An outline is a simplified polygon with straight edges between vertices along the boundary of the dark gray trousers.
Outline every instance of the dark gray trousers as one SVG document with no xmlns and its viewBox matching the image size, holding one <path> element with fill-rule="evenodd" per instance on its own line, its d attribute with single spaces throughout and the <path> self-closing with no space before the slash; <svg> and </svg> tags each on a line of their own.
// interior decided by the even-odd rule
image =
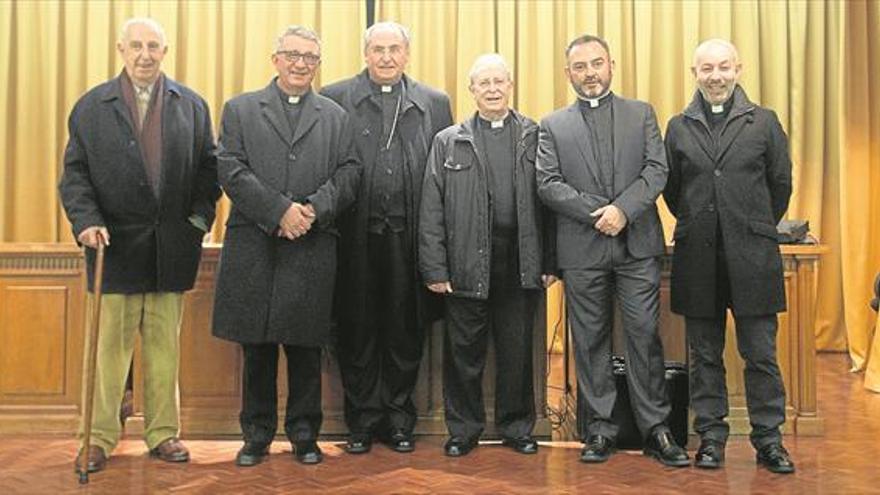
<svg viewBox="0 0 880 495">
<path fill-rule="evenodd" d="M 617 298 L 620 306 L 625 337 L 625 356 L 627 364 L 627 380 L 632 408 L 637 426 L 645 438 L 656 426 L 664 426 L 671 409 L 666 390 L 664 356 L 658 333 L 660 268 L 657 257 L 638 260 L 625 259 L 594 269 L 565 270 L 563 275 L 567 308 L 574 343 L 576 371 L 579 395 L 584 398 L 587 420 L 587 437 L 599 434 L 615 440 L 619 429 L 611 418 L 617 394 L 611 363 L 613 312 L 613 295 Z"/>
</svg>

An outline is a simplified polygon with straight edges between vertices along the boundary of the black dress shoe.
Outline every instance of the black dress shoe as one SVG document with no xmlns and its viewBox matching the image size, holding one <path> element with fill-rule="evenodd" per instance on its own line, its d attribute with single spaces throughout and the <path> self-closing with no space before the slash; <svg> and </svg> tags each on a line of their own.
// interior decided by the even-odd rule
<svg viewBox="0 0 880 495">
<path fill-rule="evenodd" d="M 344 448 L 347 453 L 352 454 L 363 454 L 368 452 L 371 450 L 372 442 L 372 436 L 367 433 L 352 433 L 349 437 Z"/>
<path fill-rule="evenodd" d="M 446 456 L 453 457 L 461 457 L 466 455 L 472 451 L 478 444 L 478 438 L 467 439 L 460 437 L 453 436 L 444 444 L 444 452 Z"/>
<path fill-rule="evenodd" d="M 606 462 L 610 457 L 614 450 L 613 441 L 609 438 L 603 435 L 592 435 L 587 439 L 580 455 L 580 461 L 587 463 L 599 463 Z"/>
<path fill-rule="evenodd" d="M 244 467 L 254 466 L 261 463 L 269 454 L 269 445 L 267 444 L 254 442 L 245 442 L 244 446 L 239 450 L 236 456 L 235 463 L 237 466 Z"/>
<path fill-rule="evenodd" d="M 400 429 L 391 432 L 385 440 L 385 443 L 393 450 L 400 453 L 409 453 L 415 451 L 415 444 L 412 432 Z"/>
<path fill-rule="evenodd" d="M 779 443 L 774 443 L 765 446 L 758 450 L 756 457 L 757 463 L 763 466 L 771 472 L 781 474 L 789 474 L 794 472 L 795 468 L 794 464 L 785 448 Z"/>
<path fill-rule="evenodd" d="M 295 441 L 292 446 L 294 455 L 297 461 L 303 464 L 317 464 L 323 461 L 323 454 L 316 441 Z"/>
<path fill-rule="evenodd" d="M 521 436 L 523 437 L 511 438 L 504 438 L 502 441 L 502 445 L 512 448 L 515 451 L 522 454 L 536 454 L 538 449 L 538 444 L 536 440 L 530 436 Z"/>
<path fill-rule="evenodd" d="M 695 467 L 706 469 L 716 469 L 721 467 L 724 463 L 725 451 L 725 444 L 714 440 L 707 439 L 703 439 L 695 456 Z"/>
<path fill-rule="evenodd" d="M 674 467 L 682 467 L 689 466 L 690 462 L 686 451 L 675 443 L 670 431 L 667 429 L 663 428 L 652 433 L 647 439 L 643 454 L 654 458 L 664 465 Z"/>
</svg>

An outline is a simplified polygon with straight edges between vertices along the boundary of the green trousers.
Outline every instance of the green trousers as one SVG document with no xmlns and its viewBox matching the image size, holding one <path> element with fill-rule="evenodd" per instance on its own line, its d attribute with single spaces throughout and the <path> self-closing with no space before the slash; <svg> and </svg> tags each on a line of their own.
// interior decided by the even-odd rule
<svg viewBox="0 0 880 495">
<path fill-rule="evenodd" d="M 99 446 L 109 455 L 115 447 L 121 434 L 119 412 L 134 348 L 136 335 L 140 334 L 143 360 L 145 439 L 148 448 L 153 449 L 166 439 L 177 436 L 179 431 L 179 392 L 178 388 L 179 338 L 183 298 L 181 293 L 106 294 L 102 297 L 91 439 L 90 444 Z M 86 376 L 84 367 L 82 404 L 85 404 Z M 79 438 L 82 443 L 84 421 L 80 422 Z M 93 301 L 93 296 L 89 294 L 89 306 Z M 86 349 L 90 345 L 86 336 Z"/>
</svg>

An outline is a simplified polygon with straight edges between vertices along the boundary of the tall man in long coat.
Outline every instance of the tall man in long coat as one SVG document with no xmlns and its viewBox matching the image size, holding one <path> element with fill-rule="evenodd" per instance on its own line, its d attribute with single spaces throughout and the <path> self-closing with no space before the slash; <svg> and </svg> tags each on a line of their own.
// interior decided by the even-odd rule
<svg viewBox="0 0 880 495">
<path fill-rule="evenodd" d="M 555 282 L 555 240 L 551 222 L 545 218 L 543 206 L 537 196 L 534 163 L 537 144 L 537 123 L 508 107 L 513 87 L 510 68 L 499 54 L 479 56 L 469 74 L 470 90 L 479 111 L 458 125 L 449 127 L 435 137 L 426 172 L 421 207 L 419 265 L 430 290 L 445 295 L 446 332 L 444 341 L 443 384 L 446 423 L 451 437 L 444 446 L 445 455 L 455 457 L 466 455 L 476 446 L 485 425 L 482 382 L 490 332 L 496 353 L 495 422 L 505 445 L 522 454 L 535 454 L 539 446 L 531 435 L 536 419 L 532 367 L 535 317 L 543 287 Z"/>
<path fill-rule="evenodd" d="M 398 452 L 414 451 L 413 430 L 417 416 L 412 396 L 421 359 L 426 322 L 439 315 L 439 299 L 431 296 L 419 279 L 417 268 L 417 227 L 423 175 L 431 141 L 438 131 L 452 124 L 449 100 L 445 94 L 421 84 L 404 74 L 409 55 L 410 36 L 406 28 L 396 23 L 385 22 L 372 25 L 364 34 L 365 70 L 352 78 L 328 86 L 321 91 L 348 110 L 353 123 L 357 150 L 365 168 L 356 205 L 341 221 L 340 272 L 336 315 L 338 322 L 338 353 L 345 392 L 345 418 L 351 433 L 346 446 L 347 452 L 355 454 L 369 452 L 374 435 Z"/>
<path fill-rule="evenodd" d="M 610 91 L 613 66 L 606 41 L 588 34 L 572 40 L 566 51 L 566 72 L 579 101 L 546 117 L 541 124 L 537 157 L 538 194 L 557 215 L 557 240 L 558 262 L 563 275 L 575 347 L 579 394 L 585 398 L 588 428 L 580 460 L 587 462 L 605 462 L 611 454 L 619 427 L 611 418 L 617 392 L 611 366 L 612 296 L 616 294 L 620 306 L 626 338 L 627 378 L 636 424 L 646 440 L 645 453 L 670 466 L 685 466 L 689 463 L 686 452 L 675 444 L 666 422 L 671 407 L 665 390 L 663 349 L 658 335 L 660 270 L 659 258 L 665 247 L 655 202 L 666 182 L 667 168 L 662 142 L 653 109 L 648 103 L 618 97 Z"/>
<path fill-rule="evenodd" d="M 316 442 L 322 421 L 321 400 L 321 347 L 329 343 L 331 307 L 336 270 L 336 213 L 353 201 L 361 172 L 355 156 L 348 117 L 336 103 L 311 91 L 311 84 L 320 64 L 320 40 L 312 30 L 292 25 L 281 34 L 271 58 L 278 74 L 265 89 L 237 96 L 225 104 L 218 156 L 220 182 L 232 203 L 217 281 L 213 326 L 213 335 L 241 343 L 244 355 L 242 411 L 239 418 L 245 443 L 235 459 L 238 466 L 258 465 L 268 453 L 277 426 L 277 400 L 276 381 L 279 343 L 284 347 L 287 364 L 288 390 L 285 431 L 297 460 L 308 465 L 321 462 L 323 456 Z"/>
<path fill-rule="evenodd" d="M 145 438 L 151 454 L 163 460 L 177 462 L 189 460 L 189 452 L 179 440 L 178 387 L 179 332 L 184 291 L 192 289 L 200 258 L 202 238 L 213 222 L 219 192 L 209 107 L 199 95 L 164 75 L 159 68 L 168 48 L 162 27 L 150 18 L 132 18 L 125 23 L 117 47 L 126 66 L 119 76 L 90 90 L 75 105 L 69 118 L 69 139 L 64 156 L 64 172 L 59 186 L 62 202 L 78 242 L 94 249 L 102 242 L 106 247 L 91 443 L 87 450 L 89 472 L 102 469 L 120 436 L 119 405 L 123 396 L 136 336 L 140 332 L 144 358 Z M 87 251 L 88 290 L 93 290 L 94 251 Z"/>
<path fill-rule="evenodd" d="M 729 412 L 723 358 L 728 307 L 735 317 L 738 350 L 745 361 L 745 381 L 748 412 L 752 427 L 751 441 L 757 452 L 757 462 L 777 474 L 794 472 L 794 465 L 782 445 L 780 427 L 785 419 L 785 392 L 776 357 L 777 312 L 786 309 L 782 264 L 774 228 L 787 209 L 791 192 L 791 167 L 787 139 L 774 112 L 751 103 L 737 82 L 742 68 L 735 47 L 726 41 L 715 39 L 704 42 L 695 51 L 692 69 L 698 88 L 689 106 L 668 123 L 666 145 L 671 173 L 663 197 L 677 219 L 672 274 L 672 310 L 686 317 L 686 330 L 691 352 L 691 406 L 695 413 L 694 428 L 702 440 L 695 460 L 697 467 L 716 468 L 722 465 L 729 428 L 724 419 Z"/>
</svg>

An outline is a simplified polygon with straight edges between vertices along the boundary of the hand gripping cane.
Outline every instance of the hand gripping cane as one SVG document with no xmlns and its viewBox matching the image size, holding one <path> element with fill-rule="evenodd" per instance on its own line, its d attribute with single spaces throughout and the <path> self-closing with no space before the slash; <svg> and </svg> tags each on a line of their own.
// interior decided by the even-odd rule
<svg viewBox="0 0 880 495">
<path fill-rule="evenodd" d="M 104 259 L 105 241 L 103 234 L 97 233 L 98 243 L 94 275 L 94 295 L 92 305 L 92 315 L 89 330 L 88 340 L 89 344 L 84 357 L 86 364 L 86 388 L 85 401 L 83 405 L 83 419 L 84 423 L 83 446 L 79 456 L 80 460 L 78 473 L 80 484 L 87 484 L 89 480 L 88 467 L 95 387 L 96 371 L 97 345 L 99 333 Z"/>
</svg>

